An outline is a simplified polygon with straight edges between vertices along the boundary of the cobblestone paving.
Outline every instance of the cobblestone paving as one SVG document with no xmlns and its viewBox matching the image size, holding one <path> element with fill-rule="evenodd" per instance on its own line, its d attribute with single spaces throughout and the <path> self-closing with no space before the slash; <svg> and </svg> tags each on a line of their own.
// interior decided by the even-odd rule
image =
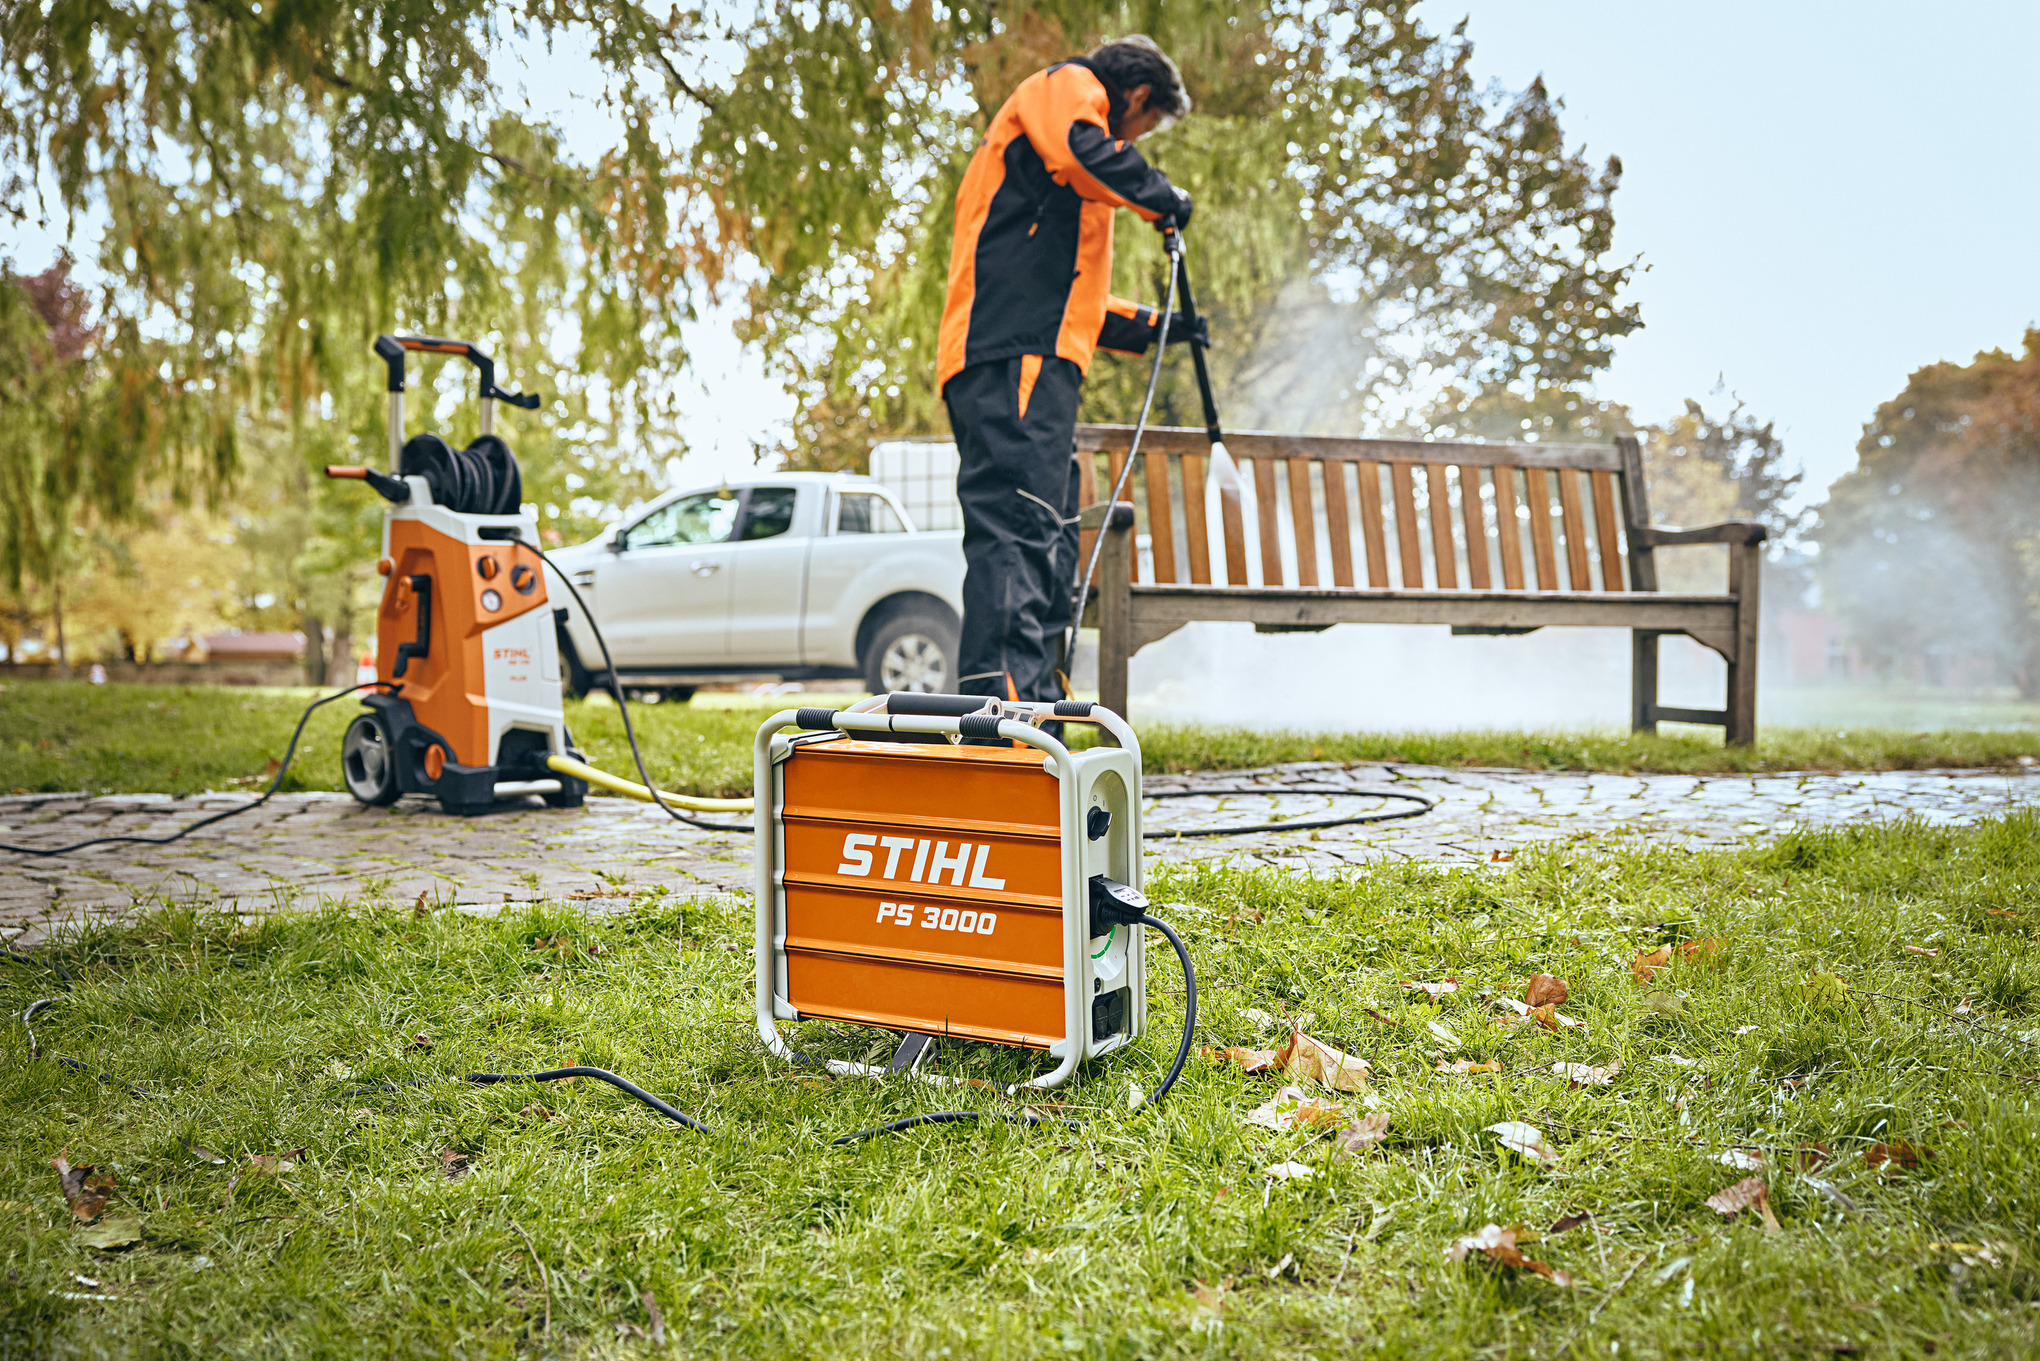
<svg viewBox="0 0 2040 1361">
<path fill-rule="evenodd" d="M 111 845 L 51 860 L 0 854 L 0 932 L 27 944 L 59 923 L 119 915 L 156 900 L 216 902 L 248 912 L 303 908 L 345 898 L 381 897 L 483 908 L 537 899 L 619 900 L 656 885 L 684 895 L 749 891 L 750 838 L 677 826 L 654 808 L 601 798 L 576 811 L 519 806 L 472 820 L 450 817 L 422 799 L 370 810 L 339 794 L 290 794 L 168 846 Z M 2040 798 L 2040 775 L 1974 771 L 1748 777 L 1638 776 L 1307 764 L 1147 781 L 1147 791 L 1255 788 L 1259 793 L 1161 801 L 1151 807 L 1149 830 L 1315 819 L 1404 807 L 1365 796 L 1366 789 L 1395 788 L 1437 800 L 1431 812 L 1418 818 L 1310 831 L 1150 842 L 1153 855 L 1323 872 L 1386 859 L 1414 858 L 1446 863 L 1487 862 L 1525 843 L 1615 837 L 1661 844 L 1712 845 L 1771 835 L 1791 826 L 1914 817 L 1964 822 Z M 0 797 L 0 828 L 16 843 L 56 846 L 102 834 L 161 835 L 253 795 Z"/>
</svg>

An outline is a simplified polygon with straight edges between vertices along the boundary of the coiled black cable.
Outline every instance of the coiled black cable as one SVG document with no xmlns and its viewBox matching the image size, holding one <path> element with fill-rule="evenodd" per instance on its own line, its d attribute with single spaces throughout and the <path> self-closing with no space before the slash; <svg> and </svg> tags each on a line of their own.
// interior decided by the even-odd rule
<svg viewBox="0 0 2040 1361">
<path fill-rule="evenodd" d="M 254 802 L 207 816 L 167 836 L 118 835 L 95 838 L 56 848 L 38 848 L 0 842 L 0 850 L 28 856 L 45 857 L 70 853 L 97 845 L 114 844 L 136 844 L 159 845 L 170 844 L 204 827 L 263 806 L 276 793 L 287 776 L 303 731 L 313 711 L 336 700 L 361 690 L 380 686 L 395 692 L 402 687 L 378 680 L 355 685 L 316 700 L 306 707 L 298 722 L 276 776 L 267 790 Z"/>
</svg>

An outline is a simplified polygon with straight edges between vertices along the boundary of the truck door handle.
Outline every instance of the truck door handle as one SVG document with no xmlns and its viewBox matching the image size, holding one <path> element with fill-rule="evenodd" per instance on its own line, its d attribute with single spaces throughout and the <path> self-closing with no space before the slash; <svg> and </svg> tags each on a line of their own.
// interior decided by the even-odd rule
<svg viewBox="0 0 2040 1361">
<path fill-rule="evenodd" d="M 690 563 L 690 570 L 696 575 L 702 577 L 708 577 L 719 571 L 722 565 L 719 561 L 711 561 L 697 560 Z"/>
</svg>

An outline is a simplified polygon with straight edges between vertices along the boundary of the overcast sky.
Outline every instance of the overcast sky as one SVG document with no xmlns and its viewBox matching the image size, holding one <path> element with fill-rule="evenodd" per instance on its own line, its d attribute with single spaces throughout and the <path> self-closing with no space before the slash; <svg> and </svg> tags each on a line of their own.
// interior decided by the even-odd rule
<svg viewBox="0 0 2040 1361">
<path fill-rule="evenodd" d="M 1435 29 L 1469 18 L 1477 71 L 1517 89 L 1539 74 L 1565 102 L 1564 127 L 1596 155 L 1620 154 L 1626 171 L 1616 199 L 1617 245 L 1649 266 L 1633 286 L 1647 329 L 1623 341 L 1599 391 L 1652 418 L 1723 380 L 1761 416 L 1773 420 L 1806 471 L 1809 500 L 1851 466 L 1862 425 L 1921 365 L 2019 345 L 2024 329 L 2040 320 L 2040 172 L 2033 94 L 2040 65 L 2040 5 L 2030 0 L 1962 0 L 1930 5 L 1879 0 L 1723 0 L 1677 5 L 1591 0 L 1465 0 L 1424 6 Z"/>
<path fill-rule="evenodd" d="M 1808 500 L 1849 467 L 1862 423 L 1919 365 L 2017 344 L 2040 313 L 2040 160 L 2031 101 L 2040 58 L 2040 4 L 2032 0 L 1971 0 L 1927 6 L 1889 1 L 1723 0 L 1678 6 L 1602 0 L 1463 0 L 1425 5 L 1430 24 L 1441 30 L 1469 17 L 1479 75 L 1518 89 L 1540 73 L 1564 103 L 1567 133 L 1597 157 L 1619 153 L 1626 171 L 1616 202 L 1618 247 L 1646 264 L 1632 288 L 1647 328 L 1623 341 L 1599 394 L 1628 403 L 1642 418 L 1661 418 L 1722 380 L 1763 418 L 1773 419 L 1806 472 Z M 753 440 L 774 440 L 789 408 L 754 356 L 741 353 L 713 315 L 692 329 L 699 371 L 688 389 L 686 480 L 747 469 Z M 55 243 L 49 233 L 0 221 L 0 249 L 31 270 L 45 263 Z M 558 52 L 546 63 L 556 91 L 562 71 L 586 67 Z M 608 128 L 571 127 L 587 114 L 563 110 L 572 132 L 600 135 Z"/>
</svg>

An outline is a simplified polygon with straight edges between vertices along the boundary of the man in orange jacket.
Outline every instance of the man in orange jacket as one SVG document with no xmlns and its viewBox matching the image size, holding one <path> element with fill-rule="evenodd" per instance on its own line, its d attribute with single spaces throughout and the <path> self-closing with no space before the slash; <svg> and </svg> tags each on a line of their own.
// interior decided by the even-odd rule
<svg viewBox="0 0 2040 1361">
<path fill-rule="evenodd" d="M 1075 586 L 1077 474 L 1073 440 L 1079 392 L 1095 347 L 1138 355 L 1153 345 L 1159 312 L 1109 296 L 1114 210 L 1126 207 L 1157 226 L 1188 224 L 1190 198 L 1144 162 L 1132 144 L 1185 114 L 1190 106 L 1177 68 L 1149 38 L 1134 35 L 1028 77 L 997 113 L 959 188 L 947 294 L 940 330 L 937 374 L 959 450 L 966 569 L 958 690 L 1030 701 L 1065 697 L 1057 675 L 1058 641 L 1067 625 Z M 1168 339 L 1189 339 L 1179 319 L 1172 319 Z"/>
</svg>

